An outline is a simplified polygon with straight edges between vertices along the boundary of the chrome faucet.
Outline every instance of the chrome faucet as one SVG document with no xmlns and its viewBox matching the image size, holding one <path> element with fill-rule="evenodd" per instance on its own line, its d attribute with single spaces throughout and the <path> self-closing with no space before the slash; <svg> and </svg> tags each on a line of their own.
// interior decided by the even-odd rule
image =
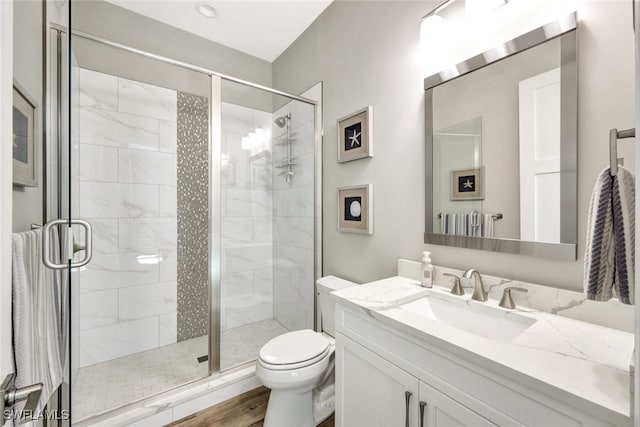
<svg viewBox="0 0 640 427">
<path fill-rule="evenodd" d="M 478 270 L 472 268 L 464 272 L 463 277 L 467 279 L 473 278 L 475 279 L 474 290 L 471 299 L 484 302 L 487 301 L 488 297 L 487 293 L 484 288 L 481 275 Z"/>
</svg>

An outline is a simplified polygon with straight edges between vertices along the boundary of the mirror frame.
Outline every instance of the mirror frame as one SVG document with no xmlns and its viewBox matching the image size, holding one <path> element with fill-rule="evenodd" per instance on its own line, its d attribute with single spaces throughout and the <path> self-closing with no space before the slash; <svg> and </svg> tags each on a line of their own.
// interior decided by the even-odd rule
<svg viewBox="0 0 640 427">
<path fill-rule="evenodd" d="M 428 77 L 424 79 L 425 101 L 425 224 L 424 243 L 555 259 L 576 261 L 577 257 L 577 92 L 578 88 L 577 75 L 577 21 L 575 12 L 567 16 L 535 29 L 496 48 L 473 57 L 449 69 Z M 560 184 L 561 189 L 560 224 L 561 243 L 526 241 L 515 239 L 474 237 L 434 233 L 433 224 L 433 88 L 447 82 L 560 36 L 563 36 L 561 40 L 561 161 Z"/>
</svg>

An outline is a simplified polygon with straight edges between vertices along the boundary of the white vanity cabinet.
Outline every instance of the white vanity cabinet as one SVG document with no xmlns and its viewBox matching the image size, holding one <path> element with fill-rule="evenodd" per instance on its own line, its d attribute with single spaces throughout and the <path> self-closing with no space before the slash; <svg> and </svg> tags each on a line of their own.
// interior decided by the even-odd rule
<svg viewBox="0 0 640 427">
<path fill-rule="evenodd" d="M 336 378 L 341 378 L 340 384 L 336 383 L 336 425 L 345 427 L 406 426 L 408 416 L 408 426 L 417 427 L 418 420 L 417 401 L 419 391 L 419 382 L 417 378 L 341 335 L 336 341 Z"/>
<path fill-rule="evenodd" d="M 484 427 L 493 427 L 497 426 L 463 405 L 440 392 L 434 388 L 420 381 L 419 388 L 419 410 L 421 414 L 421 418 L 420 427 L 461 427 L 465 426 Z"/>
<path fill-rule="evenodd" d="M 437 427 L 470 426 L 475 427 L 496 426 L 631 427 L 631 419 L 578 396 L 570 391 L 556 388 L 537 378 L 533 378 L 437 338 L 416 332 L 410 327 L 392 320 L 384 313 L 338 301 L 336 311 L 336 427 Z M 423 416 L 421 418 L 421 402 L 425 402 Z M 410 392 L 408 404 L 404 398 Z"/>
<path fill-rule="evenodd" d="M 338 335 L 336 342 L 336 376 L 340 379 L 336 393 L 336 426 L 341 427 L 385 427 L 389 426 L 428 427 L 454 427 L 461 426 L 490 427 L 495 425 L 466 407 L 419 380 L 414 376 L 342 335 Z"/>
</svg>

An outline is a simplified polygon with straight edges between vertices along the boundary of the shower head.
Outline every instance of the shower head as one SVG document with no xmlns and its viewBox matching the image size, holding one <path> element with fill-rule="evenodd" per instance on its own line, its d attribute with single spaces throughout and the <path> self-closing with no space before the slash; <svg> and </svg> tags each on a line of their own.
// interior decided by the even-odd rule
<svg viewBox="0 0 640 427">
<path fill-rule="evenodd" d="M 286 124 L 288 120 L 291 117 L 288 115 L 284 115 L 286 116 L 282 116 L 275 119 L 274 122 L 279 128 L 283 128 Z"/>
</svg>

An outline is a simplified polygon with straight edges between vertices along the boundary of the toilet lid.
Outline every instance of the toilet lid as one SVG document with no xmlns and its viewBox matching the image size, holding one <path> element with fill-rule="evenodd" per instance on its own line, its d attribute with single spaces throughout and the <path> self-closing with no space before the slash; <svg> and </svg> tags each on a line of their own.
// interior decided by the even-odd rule
<svg viewBox="0 0 640 427">
<path fill-rule="evenodd" d="M 295 331 L 286 333 L 272 339 L 261 348 L 259 355 L 261 360 L 273 365 L 287 365 L 300 363 L 314 358 L 324 353 L 328 348 L 330 344 L 328 340 L 322 335 L 312 330 L 306 330 Z"/>
</svg>

